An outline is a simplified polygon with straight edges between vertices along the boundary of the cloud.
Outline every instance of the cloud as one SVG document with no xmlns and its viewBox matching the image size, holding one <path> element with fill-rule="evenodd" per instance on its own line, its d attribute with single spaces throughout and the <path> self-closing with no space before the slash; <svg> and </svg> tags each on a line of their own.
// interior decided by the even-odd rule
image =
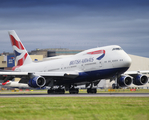
<svg viewBox="0 0 149 120">
<path fill-rule="evenodd" d="M 72 49 L 88 49 L 93 47 L 109 45 L 114 44 L 120 45 L 127 52 L 133 54 L 149 57 L 146 51 L 149 51 L 148 44 L 149 34 L 149 2 L 145 0 L 140 1 L 138 0 L 123 1 L 115 0 L 92 0 L 94 1 L 86 0 L 62 0 L 53 0 L 33 1 L 21 1 L 17 0 L 11 1 L 3 1 L 0 5 L 0 42 L 1 40 L 0 49 L 1 52 L 6 51 L 12 51 L 10 46 L 9 39 L 7 31 L 14 28 L 26 47 L 28 51 L 38 48 L 60 47 Z M 8 47 L 2 47 L 6 45 Z"/>
</svg>

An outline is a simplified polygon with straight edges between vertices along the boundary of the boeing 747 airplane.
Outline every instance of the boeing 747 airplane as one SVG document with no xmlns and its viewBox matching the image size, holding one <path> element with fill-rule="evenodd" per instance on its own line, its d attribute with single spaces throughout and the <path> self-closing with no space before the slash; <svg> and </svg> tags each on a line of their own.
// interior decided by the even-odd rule
<svg viewBox="0 0 149 120">
<path fill-rule="evenodd" d="M 127 54 L 120 46 L 116 45 L 101 47 L 86 50 L 75 55 L 60 57 L 57 56 L 45 61 L 33 62 L 30 57 L 27 51 L 17 35 L 13 29 L 9 33 L 10 38 L 15 56 L 15 58 L 17 65 L 12 68 L 12 72 L 0 72 L 0 75 L 7 75 L 5 78 L 3 83 L 7 82 L 16 77 L 21 78 L 19 82 L 21 84 L 26 84 L 31 87 L 35 88 L 48 86 L 50 89 L 47 90 L 48 94 L 55 93 L 65 93 L 65 91 L 70 91 L 68 92 L 72 94 L 76 94 L 79 92 L 76 86 L 81 85 L 86 85 L 87 93 L 96 93 L 97 89 L 94 87 L 99 83 L 101 79 L 111 79 L 115 80 L 115 85 L 114 83 L 113 88 L 124 87 L 131 85 L 132 83 L 136 85 L 145 85 L 148 81 L 148 77 L 142 73 L 149 72 L 149 71 L 134 71 L 126 72 L 131 64 L 131 58 Z"/>
</svg>

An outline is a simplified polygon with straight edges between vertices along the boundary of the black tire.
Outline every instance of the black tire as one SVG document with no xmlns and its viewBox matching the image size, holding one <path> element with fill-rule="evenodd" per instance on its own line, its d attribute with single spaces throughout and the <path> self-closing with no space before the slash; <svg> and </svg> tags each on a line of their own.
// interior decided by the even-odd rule
<svg viewBox="0 0 149 120">
<path fill-rule="evenodd" d="M 88 88 L 87 91 L 88 95 L 89 93 L 96 94 L 97 93 L 97 89 L 95 88 Z"/>
<path fill-rule="evenodd" d="M 52 94 L 54 92 L 50 89 L 48 89 L 47 92 L 48 94 Z"/>
<path fill-rule="evenodd" d="M 47 92 L 49 94 L 65 94 L 65 89 L 48 89 Z"/>
<path fill-rule="evenodd" d="M 79 89 L 77 88 L 71 88 L 73 89 L 69 89 L 69 93 L 72 94 L 78 94 L 79 93 Z"/>
<path fill-rule="evenodd" d="M 116 85 L 114 84 L 112 84 L 112 88 L 115 89 L 116 89 Z"/>
</svg>

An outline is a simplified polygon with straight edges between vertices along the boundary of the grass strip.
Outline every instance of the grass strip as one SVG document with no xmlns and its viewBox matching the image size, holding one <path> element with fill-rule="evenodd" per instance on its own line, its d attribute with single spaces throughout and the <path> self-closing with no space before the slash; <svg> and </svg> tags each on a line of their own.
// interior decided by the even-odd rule
<svg viewBox="0 0 149 120">
<path fill-rule="evenodd" d="M 149 98 L 147 97 L 94 97 L 56 97 L 52 98 L 46 97 L 45 98 L 35 97 L 36 98 L 30 97 L 32 98 L 0 98 L 0 120 L 31 120 L 50 120 L 48 119 L 55 120 L 107 120 L 140 120 L 140 119 L 144 120 L 148 120 L 149 118 Z"/>
</svg>

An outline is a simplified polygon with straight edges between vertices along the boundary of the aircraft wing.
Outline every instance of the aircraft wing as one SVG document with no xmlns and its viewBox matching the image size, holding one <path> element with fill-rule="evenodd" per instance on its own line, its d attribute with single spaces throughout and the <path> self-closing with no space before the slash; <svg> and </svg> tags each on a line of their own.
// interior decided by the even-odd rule
<svg viewBox="0 0 149 120">
<path fill-rule="evenodd" d="M 143 74 L 149 74 L 149 71 L 126 71 L 124 74 L 132 75 Z"/>
<path fill-rule="evenodd" d="M 25 76 L 36 75 L 50 77 L 67 77 L 74 78 L 78 76 L 80 74 L 77 72 L 0 72 L 0 75 L 15 76 L 19 76 L 17 77 L 21 76 Z"/>
<path fill-rule="evenodd" d="M 46 76 L 49 77 L 47 76 L 52 77 L 75 77 L 79 76 L 79 73 L 77 72 L 34 72 L 36 73 L 32 73 L 36 75 Z"/>
<path fill-rule="evenodd" d="M 0 75 L 4 75 L 13 76 L 21 76 L 28 75 L 28 72 L 0 72 Z"/>
</svg>

